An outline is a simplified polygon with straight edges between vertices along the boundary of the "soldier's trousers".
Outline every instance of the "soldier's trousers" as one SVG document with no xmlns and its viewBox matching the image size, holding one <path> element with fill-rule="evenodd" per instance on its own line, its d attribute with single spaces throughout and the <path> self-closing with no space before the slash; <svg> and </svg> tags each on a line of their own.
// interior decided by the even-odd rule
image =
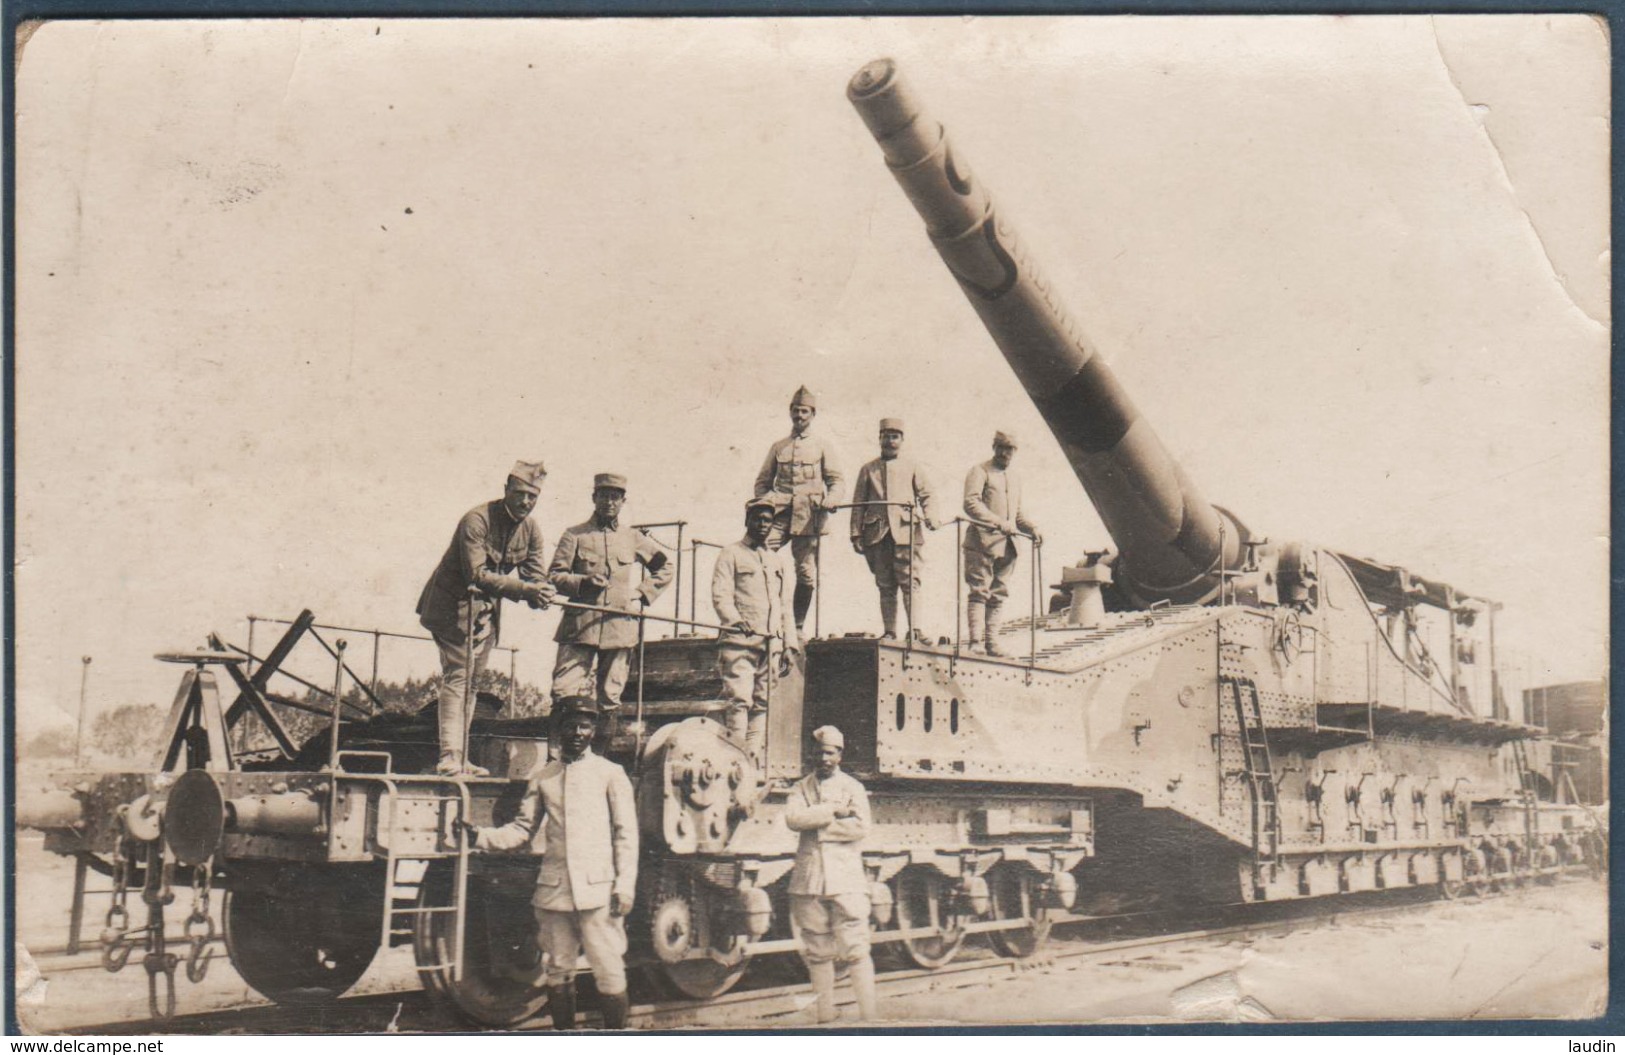
<svg viewBox="0 0 1625 1055">
<path fill-rule="evenodd" d="M 997 607 L 1007 601 L 1009 581 L 1017 556 L 1014 545 L 1007 542 L 1001 553 L 990 555 L 978 548 L 967 547 L 963 549 L 964 575 L 969 601 L 982 602 Z"/>
<path fill-rule="evenodd" d="M 432 635 L 439 650 L 442 672 L 438 696 L 439 741 L 442 761 L 454 753 L 460 760 L 464 747 L 468 726 L 473 716 L 471 707 L 465 714 L 464 695 L 470 676 L 476 679 L 483 669 L 496 640 L 489 625 L 482 628 L 476 623 L 476 636 L 472 656 L 465 640 L 453 641 L 439 634 Z"/>
<path fill-rule="evenodd" d="M 583 951 L 593 974 L 596 987 L 601 995 L 614 995 L 626 992 L 627 984 L 624 962 L 627 940 L 623 921 L 612 916 L 607 906 L 589 910 L 559 911 L 535 907 L 538 944 L 548 957 L 544 984 L 550 987 L 566 985 L 575 974 Z"/>
<path fill-rule="evenodd" d="M 552 683 L 552 694 L 555 701 L 568 696 L 595 696 L 604 705 L 619 707 L 628 675 L 632 648 L 604 648 L 559 642 Z"/>
<path fill-rule="evenodd" d="M 921 567 L 924 555 L 917 553 L 917 546 L 899 545 L 889 536 L 880 542 L 869 546 L 863 553 L 879 590 L 883 593 L 900 588 L 910 592 L 917 598 L 921 591 Z"/>
<path fill-rule="evenodd" d="M 717 668 L 723 681 L 725 697 L 728 703 L 725 713 L 725 723 L 731 739 L 756 759 L 764 738 L 771 683 L 771 664 L 777 660 L 766 646 L 725 642 L 719 646 Z"/>
<path fill-rule="evenodd" d="M 804 535 L 792 536 L 788 535 L 789 513 L 785 511 L 770 530 L 767 542 L 768 547 L 776 552 L 782 549 L 787 540 L 790 544 L 793 563 L 797 584 L 810 586 L 815 585 L 817 577 L 819 535 Z"/>
<path fill-rule="evenodd" d="M 791 895 L 791 911 L 802 940 L 802 957 L 808 964 L 835 961 L 849 964 L 868 957 L 870 953 L 869 919 L 871 908 L 868 896 L 862 892 L 832 896 Z"/>
</svg>

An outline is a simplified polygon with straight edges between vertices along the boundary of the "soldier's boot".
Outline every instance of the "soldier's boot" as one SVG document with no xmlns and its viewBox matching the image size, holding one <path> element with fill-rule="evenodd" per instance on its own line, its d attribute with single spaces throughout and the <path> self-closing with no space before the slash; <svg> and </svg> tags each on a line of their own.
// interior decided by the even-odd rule
<svg viewBox="0 0 1625 1055">
<path fill-rule="evenodd" d="M 795 585 L 793 597 L 793 609 L 795 624 L 798 631 L 803 631 L 808 613 L 811 607 L 814 594 L 814 585 L 799 582 Z"/>
<path fill-rule="evenodd" d="M 835 997 L 835 965 L 833 960 L 819 963 L 808 963 L 807 966 L 816 999 L 816 1009 L 817 1021 L 822 1024 L 834 1021 L 837 1016 Z"/>
<path fill-rule="evenodd" d="M 969 643 L 968 648 L 969 652 L 981 654 L 985 651 L 984 639 L 985 635 L 985 602 L 971 598 L 967 603 L 967 619 Z"/>
<path fill-rule="evenodd" d="M 457 777 L 463 774 L 463 765 L 461 753 L 452 749 L 442 749 L 436 769 L 436 773 L 441 776 Z"/>
<path fill-rule="evenodd" d="M 629 1009 L 629 998 L 626 992 L 615 994 L 601 994 L 600 1007 L 603 1028 L 611 1030 L 625 1030 Z"/>
<path fill-rule="evenodd" d="M 998 644 L 998 627 L 1000 623 L 1000 606 L 990 603 L 986 605 L 985 620 L 985 639 L 987 655 L 996 656 L 1005 656 L 1010 655 Z"/>
<path fill-rule="evenodd" d="M 883 627 L 883 638 L 894 640 L 897 636 L 897 626 L 898 600 L 895 587 L 889 589 L 881 587 L 880 598 L 880 604 Z"/>
<path fill-rule="evenodd" d="M 575 996 L 573 983 L 548 987 L 548 1003 L 549 1013 L 555 1030 L 572 1030 L 575 1026 Z"/>
<path fill-rule="evenodd" d="M 849 976 L 858 1008 L 859 1018 L 865 1021 L 874 1021 L 877 1017 L 875 974 L 872 958 L 867 954 L 849 964 Z"/>
<path fill-rule="evenodd" d="M 767 712 L 763 710 L 752 710 L 749 715 L 743 746 L 759 772 L 765 771 L 765 745 L 767 722 Z"/>
</svg>

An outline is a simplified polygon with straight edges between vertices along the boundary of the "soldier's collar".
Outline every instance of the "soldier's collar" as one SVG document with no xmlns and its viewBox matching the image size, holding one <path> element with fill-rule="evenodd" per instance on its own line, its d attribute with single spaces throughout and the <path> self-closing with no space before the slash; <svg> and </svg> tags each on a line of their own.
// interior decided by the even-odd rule
<svg viewBox="0 0 1625 1055">
<path fill-rule="evenodd" d="M 602 517 L 595 511 L 592 518 L 595 525 L 603 529 L 614 530 L 618 529 L 618 518 L 611 519 Z"/>
</svg>

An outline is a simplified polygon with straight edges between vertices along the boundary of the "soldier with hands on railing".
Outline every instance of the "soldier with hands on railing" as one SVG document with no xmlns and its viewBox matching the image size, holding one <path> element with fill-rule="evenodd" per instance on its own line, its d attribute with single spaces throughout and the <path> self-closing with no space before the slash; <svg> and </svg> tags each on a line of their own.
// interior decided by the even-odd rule
<svg viewBox="0 0 1625 1055">
<path fill-rule="evenodd" d="M 800 640 L 790 616 L 792 574 L 768 544 L 776 510 L 773 502 L 760 496 L 746 503 L 746 537 L 721 549 L 713 572 L 712 599 L 718 622 L 726 628 L 720 635 L 717 666 L 728 702 L 725 721 L 731 739 L 746 750 L 758 766 L 762 766 L 767 716 L 775 666 L 780 676 L 789 674 L 790 652 L 800 652 Z"/>
<path fill-rule="evenodd" d="M 621 520 L 627 489 L 625 476 L 603 472 L 594 477 L 593 517 L 563 532 L 548 570 L 549 580 L 570 600 L 597 607 L 636 612 L 651 605 L 671 582 L 674 572 L 662 548 L 648 535 Z M 595 694 L 612 718 L 618 711 L 628 675 L 631 652 L 639 641 L 639 619 L 594 611 L 567 609 L 555 634 L 558 650 L 553 677 L 553 697 Z"/>
<path fill-rule="evenodd" d="M 901 587 L 911 630 L 921 590 L 924 535 L 919 526 L 921 519 L 927 530 L 937 530 L 931 487 L 922 469 L 916 462 L 901 455 L 904 436 L 903 422 L 897 418 L 883 418 L 879 424 L 880 456 L 864 465 L 858 475 L 852 500 L 851 537 L 854 549 L 866 559 L 879 591 L 884 639 L 897 638 L 898 591 Z"/>
<path fill-rule="evenodd" d="M 846 964 L 861 1020 L 876 1018 L 875 974 L 870 951 L 870 902 L 868 881 L 863 867 L 861 844 L 872 826 L 867 792 L 859 781 L 839 769 L 844 747 L 844 735 L 835 726 L 822 726 L 812 733 L 817 749 L 817 767 L 791 788 L 784 815 L 788 828 L 801 834 L 789 888 L 792 915 L 802 938 L 801 954 L 815 990 L 817 1019 L 822 1024 L 836 1018 L 834 987 L 836 962 Z"/>
<path fill-rule="evenodd" d="M 993 437 L 993 458 L 970 468 L 965 481 L 963 507 L 969 524 L 962 546 L 967 597 L 967 620 L 971 651 L 998 656 L 1006 654 L 996 641 L 1000 610 L 1008 597 L 1009 579 L 1017 558 L 1014 536 L 1026 536 L 1041 546 L 1041 536 L 1023 511 L 1021 479 L 1009 469 L 1018 445 L 1013 434 L 998 430 Z"/>
<path fill-rule="evenodd" d="M 796 629 L 802 631 L 813 600 L 817 578 L 818 540 L 826 531 L 827 513 L 839 504 L 844 480 L 832 451 L 823 438 L 810 433 L 817 412 L 815 395 L 803 384 L 793 396 L 789 411 L 792 427 L 790 435 L 773 444 L 757 476 L 753 494 L 772 502 L 775 515 L 767 545 L 776 552 L 790 541 L 796 581 L 793 604 Z"/>
<path fill-rule="evenodd" d="M 486 771 L 463 758 L 467 733 L 473 714 L 465 705 L 467 682 L 478 677 L 498 639 L 501 598 L 524 601 L 543 608 L 556 596 L 544 563 L 541 531 L 530 516 L 547 473 L 541 462 L 517 461 L 508 476 L 503 498 L 478 505 L 463 516 L 448 547 L 421 593 L 416 611 L 438 647 L 443 671 L 437 697 L 440 753 L 437 770 L 441 775 L 487 776 Z"/>
<path fill-rule="evenodd" d="M 546 764 L 531 781 L 514 820 L 500 827 L 483 828 L 465 825 L 479 850 L 512 850 L 529 845 L 543 854 L 532 903 L 538 924 L 538 943 L 547 957 L 546 977 L 550 1014 L 556 1029 L 572 1029 L 575 1012 L 573 977 L 583 951 L 593 974 L 605 1028 L 624 1029 L 629 1008 L 624 958 L 626 943 L 624 919 L 633 908 L 638 864 L 638 827 L 631 783 L 622 767 L 592 752 L 601 712 L 591 697 L 573 696 L 559 700 L 553 714 L 560 757 Z"/>
</svg>

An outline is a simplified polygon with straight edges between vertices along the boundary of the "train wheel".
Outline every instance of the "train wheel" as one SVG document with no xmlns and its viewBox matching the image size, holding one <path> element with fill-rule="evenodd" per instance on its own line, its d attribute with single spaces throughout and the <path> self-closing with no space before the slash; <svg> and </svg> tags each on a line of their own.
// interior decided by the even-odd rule
<svg viewBox="0 0 1625 1055">
<path fill-rule="evenodd" d="M 475 1023 L 492 1026 L 514 1026 L 541 1015 L 548 999 L 543 983 L 544 961 L 535 940 L 536 926 L 528 895 L 508 892 L 483 877 L 470 877 L 466 893 L 463 947 L 459 973 L 453 978 L 455 915 L 446 911 L 415 916 L 413 948 L 420 976 L 427 990 Z M 419 887 L 418 909 L 449 907 L 453 876 L 450 869 L 433 867 Z"/>
<path fill-rule="evenodd" d="M 989 881 L 993 915 L 1000 920 L 1031 919 L 1031 926 L 1019 929 L 987 932 L 991 943 L 1000 954 L 1016 958 L 1026 958 L 1035 954 L 1046 942 L 1053 926 L 1050 911 L 1042 905 L 1038 887 L 1038 876 L 1031 868 L 1000 867 L 994 869 Z"/>
<path fill-rule="evenodd" d="M 650 968 L 661 985 L 676 997 L 703 1000 L 715 998 L 730 990 L 742 977 L 749 964 L 748 957 L 732 964 L 705 958 L 683 959 L 700 939 L 692 902 L 683 894 L 667 894 L 652 910 L 649 923 L 651 943 L 659 961 Z"/>
<path fill-rule="evenodd" d="M 348 990 L 366 971 L 378 948 L 381 936 L 383 887 L 380 875 L 312 869 L 285 872 L 270 889 L 238 889 L 227 892 L 223 910 L 225 944 L 234 969 L 251 987 L 278 1004 L 308 1006 L 331 1002 Z"/>
<path fill-rule="evenodd" d="M 898 929 L 905 930 L 935 926 L 941 933 L 928 937 L 902 939 L 903 954 L 918 967 L 935 970 L 951 962 L 963 944 L 965 936 L 957 914 L 950 915 L 946 878 L 934 870 L 925 868 L 906 868 L 898 878 L 895 905 Z"/>
</svg>

